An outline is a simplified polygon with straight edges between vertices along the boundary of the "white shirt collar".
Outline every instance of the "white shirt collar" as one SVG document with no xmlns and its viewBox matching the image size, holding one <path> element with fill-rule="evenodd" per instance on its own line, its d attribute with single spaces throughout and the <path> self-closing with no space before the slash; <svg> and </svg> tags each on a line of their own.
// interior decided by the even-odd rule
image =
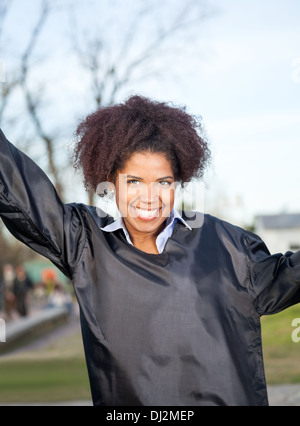
<svg viewBox="0 0 300 426">
<path fill-rule="evenodd" d="M 157 237 L 156 243 L 159 253 L 163 253 L 162 252 L 169 237 L 172 235 L 176 221 L 181 221 L 189 230 L 193 230 L 182 217 L 174 207 L 169 216 L 166 220 L 166 226 L 161 233 Z M 115 221 L 110 224 L 100 229 L 106 232 L 113 232 L 117 230 L 122 229 L 125 235 L 128 242 L 133 245 L 126 227 L 123 221 L 122 217 L 118 217 Z"/>
</svg>

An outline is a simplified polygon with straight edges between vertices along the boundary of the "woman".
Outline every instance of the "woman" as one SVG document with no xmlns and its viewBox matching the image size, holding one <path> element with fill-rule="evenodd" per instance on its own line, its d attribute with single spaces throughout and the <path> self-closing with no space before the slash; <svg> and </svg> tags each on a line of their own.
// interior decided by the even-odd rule
<svg viewBox="0 0 300 426">
<path fill-rule="evenodd" d="M 268 405 L 261 344 L 260 315 L 275 313 L 300 301 L 300 254 L 270 255 L 264 244 L 257 236 L 211 216 L 198 214 L 200 226 L 191 226 L 194 219 L 180 216 L 173 206 L 175 182 L 184 183 L 201 174 L 209 157 L 209 150 L 205 139 L 200 136 L 197 121 L 182 109 L 136 96 L 122 104 L 101 109 L 87 118 L 78 128 L 75 155 L 75 165 L 82 168 L 86 186 L 95 190 L 112 187 L 121 216 L 115 221 L 95 208 L 79 204 L 63 204 L 45 175 L 31 160 L 11 145 L 1 133 L 0 143 L 0 214 L 8 229 L 20 240 L 48 258 L 72 279 L 80 307 L 82 333 L 94 405 L 170 405 L 185 406 L 208 405 Z"/>
</svg>

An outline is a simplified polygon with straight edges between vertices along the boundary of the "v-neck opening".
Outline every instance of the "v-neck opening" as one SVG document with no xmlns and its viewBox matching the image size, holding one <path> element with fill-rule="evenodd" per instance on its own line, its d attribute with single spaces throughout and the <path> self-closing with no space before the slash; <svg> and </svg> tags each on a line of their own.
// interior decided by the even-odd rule
<svg viewBox="0 0 300 426">
<path fill-rule="evenodd" d="M 168 248 L 171 243 L 172 240 L 173 242 L 173 237 L 177 234 L 178 230 L 181 226 L 185 226 L 181 223 L 176 221 L 172 234 L 167 240 L 165 244 L 163 252 L 161 253 L 156 254 L 152 253 L 148 253 L 142 250 L 141 250 L 128 242 L 123 232 L 119 234 L 122 239 L 122 240 L 130 249 L 139 254 L 144 255 L 147 257 L 154 259 L 154 260 L 163 259 L 168 256 Z"/>
</svg>

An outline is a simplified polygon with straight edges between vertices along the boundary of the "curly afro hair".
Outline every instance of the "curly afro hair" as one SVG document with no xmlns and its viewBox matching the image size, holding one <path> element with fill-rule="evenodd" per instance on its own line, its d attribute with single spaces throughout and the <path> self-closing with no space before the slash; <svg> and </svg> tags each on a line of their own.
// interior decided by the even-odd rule
<svg viewBox="0 0 300 426">
<path fill-rule="evenodd" d="M 134 153 L 147 152 L 164 153 L 171 163 L 176 181 L 182 184 L 189 182 L 192 178 L 202 176 L 210 155 L 210 151 L 199 120 L 185 112 L 184 108 L 174 107 L 162 102 L 157 102 L 141 96 L 132 96 L 124 103 L 102 108 L 87 117 L 78 127 L 75 135 L 76 141 L 74 156 L 74 165 L 76 169 L 82 169 L 86 188 L 96 190 L 99 183 L 108 181 L 115 182 L 118 171 L 122 170 L 126 162 Z"/>
</svg>

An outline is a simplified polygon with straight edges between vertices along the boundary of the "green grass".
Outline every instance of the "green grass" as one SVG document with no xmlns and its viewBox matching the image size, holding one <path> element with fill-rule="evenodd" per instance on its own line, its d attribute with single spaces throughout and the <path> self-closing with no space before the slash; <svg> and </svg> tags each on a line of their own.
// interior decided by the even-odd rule
<svg viewBox="0 0 300 426">
<path fill-rule="evenodd" d="M 32 351 L 26 351 L 13 355 L 9 355 L 0 358 L 0 404 L 7 403 L 49 402 L 79 400 L 91 400 L 91 396 L 80 331 L 73 335 L 59 339 L 44 349 Z"/>
<path fill-rule="evenodd" d="M 14 402 L 47 402 L 90 399 L 90 394 L 88 386 L 86 369 L 84 361 L 79 359 L 44 360 L 39 361 L 21 360 L 17 362 L 13 361 L 0 364 L 0 375 L 1 379 L 0 390 L 0 399 L 1 403 Z"/>
<path fill-rule="evenodd" d="M 300 342 L 298 343 L 293 342 L 292 337 L 292 333 L 296 328 L 291 326 L 293 319 L 300 318 L 300 306 L 296 305 L 278 314 L 271 316 L 262 317 L 262 331 L 264 358 L 267 382 L 270 384 L 281 384 L 300 383 Z"/>
<path fill-rule="evenodd" d="M 80 332 L 76 332 L 75 334 L 59 339 L 47 347 L 40 350 L 22 352 L 18 354 L 5 356 L 0 358 L 0 403 L 37 402 L 50 402 L 87 399 L 91 400 L 87 371 Z M 294 318 L 300 318 L 300 309 L 299 305 L 288 309 L 277 315 L 262 318 L 262 333 L 267 384 L 300 383 L 300 343 L 294 343 L 291 336 L 294 329 L 291 324 Z"/>
</svg>

